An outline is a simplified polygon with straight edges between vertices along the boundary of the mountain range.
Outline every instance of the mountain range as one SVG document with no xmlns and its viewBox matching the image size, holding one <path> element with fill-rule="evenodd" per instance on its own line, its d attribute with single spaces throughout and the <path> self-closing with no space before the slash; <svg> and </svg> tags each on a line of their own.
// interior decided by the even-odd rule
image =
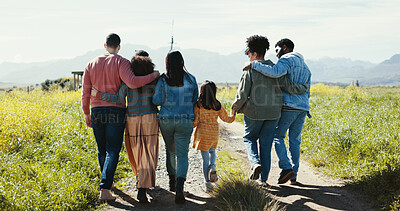
<svg viewBox="0 0 400 211">
<path fill-rule="evenodd" d="M 361 86 L 375 86 L 379 85 L 390 86 L 396 86 L 400 85 L 400 54 L 397 54 L 382 62 L 377 64 L 366 61 L 352 60 L 348 58 L 334 58 L 326 57 L 316 60 L 305 59 L 312 73 L 312 82 L 321 82 L 343 84 L 349 84 L 357 80 Z M 0 83 L 13 84 L 23 84 L 27 85 L 40 83 L 48 79 L 57 79 L 63 77 L 72 77 L 71 71 L 75 71 L 84 70 L 87 63 L 92 59 L 104 53 L 105 49 L 98 49 L 76 57 L 71 59 L 54 60 L 45 62 L 25 63 L 17 63 L 5 62 L 0 64 Z M 185 62 L 185 66 L 189 72 L 196 76 L 198 82 L 200 83 L 206 79 L 221 83 L 229 82 L 232 83 L 238 83 L 242 73 L 241 69 L 248 61 L 248 57 L 242 51 L 226 55 L 199 49 L 175 49 L 182 52 Z M 130 59 L 134 54 L 136 50 L 143 49 L 147 51 L 160 72 L 165 72 L 165 57 L 170 48 L 149 49 L 151 48 L 141 45 L 124 44 L 121 49 L 120 54 L 125 57 Z M 274 54 L 268 54 L 266 57 L 276 62 L 277 60 Z"/>
</svg>

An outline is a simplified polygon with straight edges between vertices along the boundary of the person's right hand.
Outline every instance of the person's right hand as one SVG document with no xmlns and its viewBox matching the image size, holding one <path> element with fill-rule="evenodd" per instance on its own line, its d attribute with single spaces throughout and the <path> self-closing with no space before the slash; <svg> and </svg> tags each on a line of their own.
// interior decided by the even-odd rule
<svg viewBox="0 0 400 211">
<path fill-rule="evenodd" d="M 85 114 L 85 122 L 88 127 L 92 127 L 91 122 L 91 115 L 89 114 Z"/>
<path fill-rule="evenodd" d="M 154 74 L 156 79 L 159 78 L 160 74 L 159 71 L 154 71 L 153 74 Z"/>
<path fill-rule="evenodd" d="M 230 116 L 235 116 L 236 114 L 233 109 L 231 109 Z"/>
</svg>

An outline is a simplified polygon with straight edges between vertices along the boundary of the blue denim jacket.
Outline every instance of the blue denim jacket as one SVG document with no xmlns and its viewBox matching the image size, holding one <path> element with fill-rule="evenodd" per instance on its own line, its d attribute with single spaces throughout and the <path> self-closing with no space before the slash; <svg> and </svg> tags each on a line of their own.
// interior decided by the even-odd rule
<svg viewBox="0 0 400 211">
<path fill-rule="evenodd" d="M 284 55 L 279 59 L 276 65 L 272 66 L 265 65 L 257 61 L 252 61 L 252 68 L 257 71 L 268 77 L 275 78 L 279 78 L 287 73 L 291 81 L 295 83 L 308 85 L 308 88 L 305 94 L 298 95 L 290 94 L 283 92 L 283 106 L 285 106 L 305 111 L 309 111 L 310 83 L 311 85 L 311 73 L 307 65 L 305 64 L 303 56 L 301 54 L 292 52 Z"/>
<path fill-rule="evenodd" d="M 181 87 L 173 87 L 168 85 L 164 77 L 160 77 L 156 85 L 155 92 L 153 96 L 152 101 L 155 105 L 160 105 L 161 107 L 157 118 L 161 120 L 166 119 L 196 119 L 193 110 L 193 106 L 196 102 L 198 97 L 198 86 L 195 77 L 187 72 L 184 77 L 184 85 Z"/>
</svg>

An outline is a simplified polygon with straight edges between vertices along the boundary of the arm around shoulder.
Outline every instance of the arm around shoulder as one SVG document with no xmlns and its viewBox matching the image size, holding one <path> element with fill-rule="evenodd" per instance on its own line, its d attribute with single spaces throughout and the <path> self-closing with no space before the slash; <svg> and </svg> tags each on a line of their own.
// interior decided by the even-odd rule
<svg viewBox="0 0 400 211">
<path fill-rule="evenodd" d="M 133 89 L 141 87 L 149 83 L 158 77 L 159 74 L 157 70 L 153 73 L 143 76 L 136 76 L 131 69 L 129 60 L 125 60 L 123 61 L 122 61 L 119 68 L 119 72 L 121 80 L 130 88 Z"/>
<path fill-rule="evenodd" d="M 286 74 L 289 67 L 288 61 L 287 61 L 284 59 L 280 59 L 276 65 L 272 66 L 270 65 L 264 64 L 258 61 L 253 61 L 251 65 L 252 69 L 264 75 L 265 76 L 272 78 L 278 78 Z"/>
</svg>

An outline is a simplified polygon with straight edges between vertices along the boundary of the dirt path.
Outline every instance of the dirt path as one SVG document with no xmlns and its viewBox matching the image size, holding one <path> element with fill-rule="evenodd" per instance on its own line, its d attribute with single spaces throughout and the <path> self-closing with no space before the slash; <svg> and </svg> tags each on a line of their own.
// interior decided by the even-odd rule
<svg viewBox="0 0 400 211">
<path fill-rule="evenodd" d="M 298 185 L 277 185 L 280 170 L 277 165 L 278 161 L 275 153 L 272 153 L 272 165 L 268 183 L 272 186 L 270 191 L 281 203 L 281 205 L 286 206 L 287 210 L 376 210 L 369 205 L 364 199 L 356 196 L 356 193 L 350 191 L 343 187 L 343 181 L 331 179 L 318 174 L 310 165 L 303 161 L 301 163 L 298 175 Z M 158 168 L 156 172 L 157 176 L 156 187 L 148 192 L 148 195 L 151 199 L 151 203 L 143 205 L 138 203 L 136 199 L 136 189 L 133 179 L 129 189 L 123 190 L 114 189 L 114 193 L 119 196 L 117 200 L 102 208 L 102 210 L 211 210 L 215 207 L 205 190 L 203 176 L 201 170 L 201 156 L 199 152 L 191 148 L 189 152 L 189 169 L 186 183 L 185 184 L 185 194 L 187 201 L 184 205 L 176 205 L 174 202 L 174 194 L 168 191 L 168 178 L 165 167 L 165 150 L 163 141 L 160 139 L 160 155 Z M 233 152 L 242 158 L 248 168 L 243 170 L 249 171 L 249 164 L 247 158 L 247 154 L 243 144 L 242 139 L 244 128 L 242 124 L 235 122 L 231 124 L 221 123 L 221 142 L 219 148 L 224 148 Z"/>
<path fill-rule="evenodd" d="M 273 148 L 272 157 L 271 169 L 268 182 L 272 186 L 270 191 L 282 205 L 286 206 L 288 211 L 289 210 L 349 210 L 353 211 L 358 210 L 362 211 L 367 210 L 377 210 L 376 208 L 372 208 L 363 198 L 356 196 L 357 193 L 352 192 L 343 187 L 344 183 L 343 181 L 325 177 L 316 172 L 307 162 L 301 160 L 298 176 L 298 180 L 299 184 L 295 185 L 290 185 L 289 182 L 283 185 L 278 185 L 277 183 L 281 169 L 278 166 L 278 159 Z M 237 139 L 242 140 L 244 130 L 244 126 L 239 123 L 235 122 L 231 124 L 221 123 L 221 128 L 227 133 L 222 136 L 231 140 Z M 243 143 L 234 146 L 237 152 L 247 159 L 247 155 Z M 231 143 L 239 143 L 234 141 Z"/>
</svg>

